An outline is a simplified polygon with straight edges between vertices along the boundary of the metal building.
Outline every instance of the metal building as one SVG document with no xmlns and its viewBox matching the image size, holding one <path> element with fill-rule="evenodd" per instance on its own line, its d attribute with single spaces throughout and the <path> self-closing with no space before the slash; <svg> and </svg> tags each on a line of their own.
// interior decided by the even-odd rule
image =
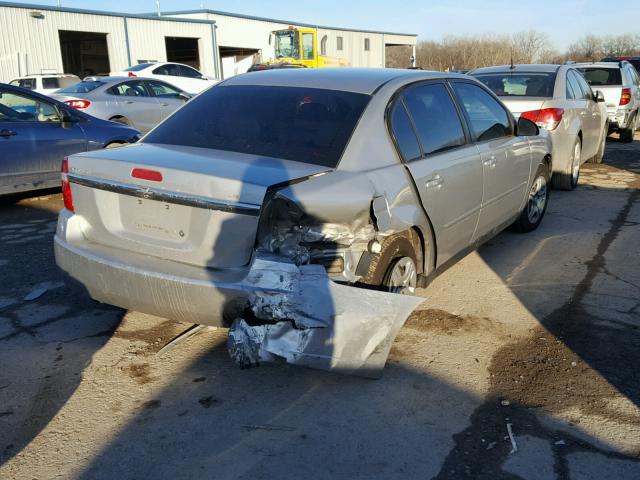
<svg viewBox="0 0 640 480">
<path fill-rule="evenodd" d="M 163 14 L 174 17 L 215 21 L 223 74 L 225 77 L 246 71 L 242 60 L 252 55 L 260 55 L 264 61 L 273 56 L 273 45 L 269 44 L 270 32 L 287 28 L 292 26 L 316 28 L 318 32 L 318 41 L 322 54 L 347 60 L 352 67 L 386 67 L 386 47 L 404 45 L 413 47 L 414 59 L 417 35 L 391 32 L 351 29 L 310 24 L 286 20 L 281 20 L 238 14 L 207 9 L 198 10 L 163 12 Z M 411 60 L 407 57 L 407 67 L 411 65 Z M 228 61 L 233 57 L 236 61 Z"/>
<path fill-rule="evenodd" d="M 393 45 L 407 45 L 415 47 L 417 35 L 329 27 L 229 13 L 205 9 L 154 14 L 128 14 L 0 1 L 0 82 L 7 82 L 16 77 L 47 72 L 73 73 L 79 76 L 105 74 L 147 61 L 172 61 L 192 65 L 208 76 L 220 79 L 244 72 L 258 59 L 265 60 L 273 56 L 273 47 L 270 43 L 270 31 L 287 28 L 291 25 L 317 28 L 318 41 L 323 54 L 346 59 L 351 66 L 370 67 L 385 67 L 385 47 Z"/>
</svg>

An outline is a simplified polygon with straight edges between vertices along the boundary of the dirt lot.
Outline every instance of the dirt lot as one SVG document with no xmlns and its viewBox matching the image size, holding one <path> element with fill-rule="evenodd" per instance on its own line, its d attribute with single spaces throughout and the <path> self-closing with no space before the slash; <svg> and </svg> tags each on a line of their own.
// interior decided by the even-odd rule
<svg viewBox="0 0 640 480">
<path fill-rule="evenodd" d="M 640 140 L 628 145 L 611 138 L 603 166 L 584 165 L 579 188 L 574 192 L 553 192 L 549 211 L 540 229 L 528 236 L 505 232 L 438 278 L 422 295 L 426 298 L 397 338 L 383 379 L 369 380 L 280 365 L 240 371 L 227 357 L 225 330 L 208 330 L 164 354 L 158 349 L 188 326 L 95 303 L 68 290 L 52 259 L 52 237 L 61 200 L 57 194 L 0 204 L 0 478 L 22 479 L 77 478 L 290 478 L 585 479 L 640 479 Z"/>
</svg>

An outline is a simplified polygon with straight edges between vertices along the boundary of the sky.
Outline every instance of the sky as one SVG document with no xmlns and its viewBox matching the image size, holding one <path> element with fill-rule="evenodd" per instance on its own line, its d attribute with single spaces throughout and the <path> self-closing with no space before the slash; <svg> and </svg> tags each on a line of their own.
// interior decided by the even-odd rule
<svg viewBox="0 0 640 480">
<path fill-rule="evenodd" d="M 548 34 L 555 48 L 562 50 L 586 34 L 609 35 L 624 33 L 639 33 L 640 2 L 636 0 L 618 0 L 611 4 L 606 0 L 532 0 L 528 2 L 516 2 L 489 0 L 368 0 L 315 0 L 277 1 L 261 0 L 160 0 L 162 10 L 183 10 L 204 8 L 323 25 L 419 34 L 419 40 L 439 40 L 444 36 L 488 33 L 499 34 L 508 34 L 524 30 L 534 29 Z M 156 0 L 60 0 L 63 7 L 71 7 L 131 13 L 150 12 L 156 9 Z M 56 6 L 56 0 L 23 0 L 19 2 Z"/>
</svg>

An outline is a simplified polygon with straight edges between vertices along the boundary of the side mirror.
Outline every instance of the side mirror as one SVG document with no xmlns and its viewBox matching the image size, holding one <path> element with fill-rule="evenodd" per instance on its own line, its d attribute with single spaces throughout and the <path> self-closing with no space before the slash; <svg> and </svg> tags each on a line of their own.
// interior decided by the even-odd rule
<svg viewBox="0 0 640 480">
<path fill-rule="evenodd" d="M 605 98 L 603 92 L 599 90 L 596 90 L 594 94 L 594 100 L 595 102 L 600 103 L 605 102 Z"/>
<path fill-rule="evenodd" d="M 539 128 L 535 123 L 528 119 L 520 117 L 517 123 L 516 132 L 517 136 L 538 136 L 540 131 Z"/>
<path fill-rule="evenodd" d="M 192 98 L 192 96 L 185 92 L 181 92 L 176 96 L 180 99 L 186 102 Z"/>
<path fill-rule="evenodd" d="M 60 109 L 59 111 L 62 118 L 61 119 L 61 124 L 62 128 L 71 128 L 76 123 L 78 123 L 79 119 L 64 109 Z"/>
<path fill-rule="evenodd" d="M 268 44 L 271 45 L 272 43 L 272 38 L 273 34 L 271 32 L 269 35 Z"/>
</svg>

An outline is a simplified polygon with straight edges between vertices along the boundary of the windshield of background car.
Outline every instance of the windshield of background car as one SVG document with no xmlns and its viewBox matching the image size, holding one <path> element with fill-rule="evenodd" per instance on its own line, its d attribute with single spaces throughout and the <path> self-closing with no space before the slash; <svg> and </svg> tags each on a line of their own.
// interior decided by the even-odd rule
<svg viewBox="0 0 640 480">
<path fill-rule="evenodd" d="M 97 81 L 82 81 L 80 82 L 59 90 L 55 93 L 59 94 L 62 93 L 64 94 L 81 93 L 87 93 L 92 91 L 105 84 L 105 82 Z"/>
<path fill-rule="evenodd" d="M 17 79 L 10 82 L 10 85 L 18 86 L 24 88 L 28 89 L 33 90 L 36 88 L 36 79 L 34 78 L 26 78 L 24 79 Z"/>
<path fill-rule="evenodd" d="M 549 98 L 553 97 L 553 93 L 556 75 L 553 73 L 517 73 L 505 72 L 503 73 L 497 73 L 473 75 L 490 89 L 498 96 L 503 97 L 532 97 Z"/>
<path fill-rule="evenodd" d="M 144 138 L 144 143 L 166 144 L 222 150 L 283 159 L 330 167 L 337 165 L 356 125 L 370 99 L 369 95 L 340 91 L 299 87 L 257 86 L 219 86 L 208 90 L 187 103 L 166 121 L 162 123 Z"/>
<path fill-rule="evenodd" d="M 129 71 L 134 72 L 143 70 L 147 68 L 153 64 L 150 63 L 141 63 L 143 64 L 134 65 L 123 70 L 125 71 Z"/>
<path fill-rule="evenodd" d="M 294 30 L 287 30 L 285 31 L 281 31 L 275 32 L 275 54 L 276 58 L 282 58 L 287 57 L 299 59 L 299 47 L 298 32 Z"/>
<path fill-rule="evenodd" d="M 622 85 L 622 78 L 620 68 L 588 67 L 583 67 L 579 69 L 589 84 L 594 87 L 599 86 L 618 86 Z"/>
</svg>

